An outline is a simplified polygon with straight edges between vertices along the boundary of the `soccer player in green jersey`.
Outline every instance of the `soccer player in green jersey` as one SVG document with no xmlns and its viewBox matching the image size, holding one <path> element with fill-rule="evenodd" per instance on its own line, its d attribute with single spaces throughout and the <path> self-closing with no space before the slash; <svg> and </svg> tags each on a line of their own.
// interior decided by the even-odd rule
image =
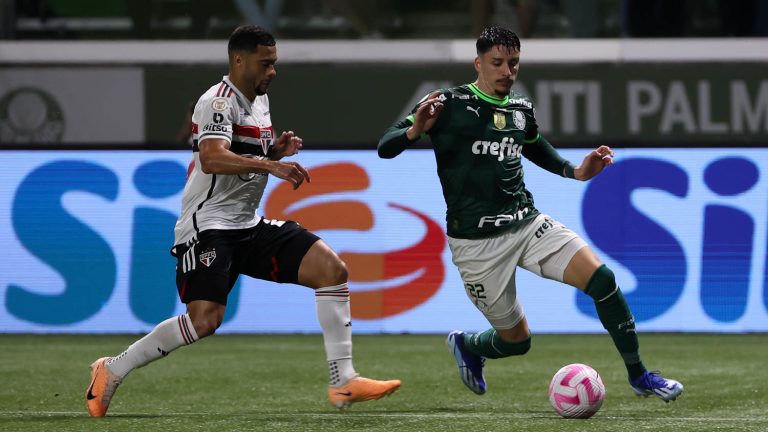
<svg viewBox="0 0 768 432">
<path fill-rule="evenodd" d="M 613 162 L 613 151 L 605 145 L 590 152 L 578 167 L 562 158 L 547 140 L 538 133 L 533 104 L 527 97 L 510 91 L 519 71 L 520 42 L 516 34 L 505 28 L 493 26 L 485 29 L 476 42 L 477 56 L 473 63 L 478 76 L 474 83 L 433 92 L 424 98 L 408 117 L 389 128 L 379 142 L 378 151 L 381 158 L 394 158 L 425 134 L 431 138 L 447 209 L 447 234 L 454 264 L 458 267 L 468 296 L 493 327 L 479 333 L 451 332 L 447 340 L 464 384 L 478 395 L 486 392 L 483 368 L 485 360 L 525 354 L 531 347 L 531 334 L 523 310 L 516 297 L 515 273 L 517 265 L 545 278 L 559 281 L 576 287 L 594 299 L 599 319 L 610 335 L 625 364 L 630 384 L 636 395 L 654 395 L 667 402 L 676 399 L 683 392 L 683 385 L 646 369 L 641 360 L 634 319 L 612 272 L 577 234 L 534 207 L 533 197 L 523 182 L 522 155 L 543 169 L 566 178 L 588 181 Z"/>
</svg>

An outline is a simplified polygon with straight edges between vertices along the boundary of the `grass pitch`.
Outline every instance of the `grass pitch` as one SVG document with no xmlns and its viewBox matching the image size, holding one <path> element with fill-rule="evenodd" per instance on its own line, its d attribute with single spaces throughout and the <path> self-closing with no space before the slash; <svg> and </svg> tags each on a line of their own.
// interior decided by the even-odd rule
<svg viewBox="0 0 768 432">
<path fill-rule="evenodd" d="M 642 334 L 642 354 L 648 367 L 663 369 L 665 375 L 683 381 L 686 390 L 678 401 L 666 404 L 655 398 L 635 398 L 626 382 L 625 371 L 607 335 L 534 335 L 532 351 L 522 357 L 487 361 L 488 394 L 478 397 L 463 387 L 442 336 L 419 335 L 354 336 L 356 370 L 369 377 L 403 379 L 403 387 L 392 396 L 379 401 L 358 404 L 341 413 L 325 401 L 327 371 L 320 335 L 219 335 L 178 350 L 166 358 L 133 372 L 119 389 L 106 419 L 90 419 L 85 408 L 84 392 L 89 380 L 88 364 L 98 357 L 117 354 L 137 336 L 56 336 L 0 335 L 0 431 L 202 431 L 257 430 L 280 431 L 563 431 L 768 431 L 768 335 Z M 590 363 L 603 376 L 608 398 L 597 416 L 587 420 L 561 420 L 549 406 L 546 391 L 550 378 L 559 367 L 572 362 Z"/>
</svg>

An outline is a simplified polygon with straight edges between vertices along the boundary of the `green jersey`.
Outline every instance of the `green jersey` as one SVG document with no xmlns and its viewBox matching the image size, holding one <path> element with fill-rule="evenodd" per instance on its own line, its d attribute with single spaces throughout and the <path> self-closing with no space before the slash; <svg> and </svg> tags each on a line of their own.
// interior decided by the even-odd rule
<svg viewBox="0 0 768 432">
<path fill-rule="evenodd" d="M 521 155 L 525 156 L 552 172 L 565 175 L 564 167 L 568 164 L 539 136 L 533 104 L 528 98 L 513 92 L 507 97 L 500 99 L 484 93 L 472 83 L 440 91 L 440 100 L 445 105 L 434 125 L 427 133 L 431 138 L 437 163 L 437 169 L 447 207 L 447 233 L 450 237 L 471 239 L 489 237 L 519 226 L 534 218 L 538 214 L 532 195 L 525 187 Z M 393 157 L 392 150 L 399 154 L 403 138 L 409 144 L 404 131 L 414 122 L 411 115 L 388 130 L 378 146 L 381 157 Z M 535 149 L 540 146 L 549 148 Z"/>
</svg>

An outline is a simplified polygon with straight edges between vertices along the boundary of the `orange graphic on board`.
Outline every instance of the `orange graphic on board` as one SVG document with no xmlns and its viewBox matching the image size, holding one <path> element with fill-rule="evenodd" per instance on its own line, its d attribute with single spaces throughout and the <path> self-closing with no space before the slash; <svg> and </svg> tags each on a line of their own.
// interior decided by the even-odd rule
<svg viewBox="0 0 768 432">
<path fill-rule="evenodd" d="M 445 238 L 441 226 L 423 213 L 401 205 L 389 203 L 391 207 L 412 215 L 415 223 L 419 223 L 425 227 L 424 235 L 412 245 L 403 249 L 373 253 L 339 252 L 340 257 L 348 264 L 353 318 L 362 319 L 378 319 L 393 316 L 421 305 L 434 295 L 443 283 L 445 272 L 442 256 L 445 246 Z M 345 162 L 319 166 L 309 170 L 312 182 L 294 191 L 290 183 L 284 182 L 274 189 L 264 207 L 264 215 L 271 219 L 294 220 L 312 231 L 332 229 L 341 229 L 363 231 L 370 230 L 374 224 L 374 214 L 365 202 L 349 199 L 301 204 L 303 200 L 327 194 L 360 191 L 366 190 L 370 185 L 370 180 L 365 170 L 357 164 Z M 384 288 L 360 291 L 354 291 L 354 283 L 378 282 Z"/>
</svg>

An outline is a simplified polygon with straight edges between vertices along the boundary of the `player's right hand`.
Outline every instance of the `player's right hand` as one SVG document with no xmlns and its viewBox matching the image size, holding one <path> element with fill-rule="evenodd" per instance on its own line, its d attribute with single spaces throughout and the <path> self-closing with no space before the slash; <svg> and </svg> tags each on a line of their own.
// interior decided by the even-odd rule
<svg viewBox="0 0 768 432">
<path fill-rule="evenodd" d="M 310 182 L 311 180 L 309 174 L 305 168 L 296 162 L 286 162 L 274 161 L 270 166 L 269 173 L 279 178 L 283 179 L 292 183 L 295 191 L 304 181 Z"/>
<path fill-rule="evenodd" d="M 415 139 L 432 128 L 444 106 L 440 98 L 441 94 L 438 90 L 429 95 L 428 98 L 420 103 L 414 115 L 413 124 L 407 132 L 409 139 Z"/>
</svg>

